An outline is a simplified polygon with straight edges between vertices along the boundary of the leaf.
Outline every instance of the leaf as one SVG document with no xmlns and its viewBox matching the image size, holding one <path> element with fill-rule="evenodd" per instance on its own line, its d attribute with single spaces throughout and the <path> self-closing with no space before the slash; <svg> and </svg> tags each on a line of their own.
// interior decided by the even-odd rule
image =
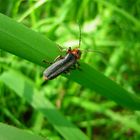
<svg viewBox="0 0 140 140">
<path fill-rule="evenodd" d="M 49 61 L 54 60 L 54 58 L 60 54 L 60 51 L 58 47 L 55 43 L 41 35 L 36 32 L 29 29 L 23 25 L 16 22 L 8 17 L 1 14 L 0 15 L 0 48 L 11 53 L 28 60 L 38 64 L 42 64 L 43 66 L 43 60 L 46 59 Z"/>
<path fill-rule="evenodd" d="M 12 71 L 8 71 L 10 72 L 4 72 L 0 77 L 0 81 L 1 81 L 7 85 L 10 88 L 15 91 L 17 95 L 24 99 L 37 110 L 41 112 L 48 120 L 61 135 L 67 140 L 88 140 L 88 139 L 78 128 L 68 121 L 65 118 L 62 114 L 60 114 L 50 101 L 43 96 L 43 94 L 36 89 L 32 81 L 31 81 L 24 76 L 19 73 Z M 14 78 L 17 77 L 19 78 Z M 17 85 L 18 82 L 18 87 Z"/>
<path fill-rule="evenodd" d="M 78 83 L 83 86 L 90 89 L 95 91 L 108 98 L 114 101 L 120 105 L 121 105 L 130 109 L 139 110 L 140 110 L 140 98 L 138 97 L 134 94 L 132 94 L 123 89 L 120 85 L 117 84 L 113 81 L 106 77 L 102 74 L 94 69 L 90 66 L 89 65 L 82 62 L 81 61 L 81 65 L 82 71 L 76 71 L 72 72 L 70 76 L 66 76 L 70 79 L 77 82 Z"/>
<path fill-rule="evenodd" d="M 10 126 L 2 123 L 0 123 L 0 140 L 44 140 L 43 138 L 34 134 L 28 132 L 24 130 L 21 130 L 15 127 Z"/>
<path fill-rule="evenodd" d="M 51 61 L 60 54 L 60 52 L 56 44 L 50 40 L 39 34 L 27 28 L 20 24 L 5 16 L 1 14 L 0 15 L 0 48 L 12 53 L 23 58 L 40 65 L 43 65 L 42 60 L 46 58 Z M 102 74 L 87 64 L 81 62 L 81 65 L 82 71 L 77 71 L 79 70 L 72 71 L 70 76 L 65 76 L 71 80 L 75 81 L 81 85 L 85 87 L 95 91 L 100 94 L 108 98 L 125 107 L 136 110 L 140 110 L 140 98 L 135 95 L 130 93 L 125 90 L 120 86 L 113 81 L 106 77 Z"/>
</svg>

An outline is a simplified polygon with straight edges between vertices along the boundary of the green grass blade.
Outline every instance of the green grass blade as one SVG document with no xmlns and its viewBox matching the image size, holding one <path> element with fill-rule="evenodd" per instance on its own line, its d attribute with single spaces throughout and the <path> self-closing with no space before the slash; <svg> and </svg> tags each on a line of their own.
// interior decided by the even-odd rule
<svg viewBox="0 0 140 140">
<path fill-rule="evenodd" d="M 99 72 L 97 71 L 87 64 L 81 62 L 81 65 L 82 71 L 76 71 L 72 72 L 70 76 L 67 76 L 67 77 L 85 87 L 89 88 L 114 101 L 119 104 L 128 108 L 136 110 L 140 110 L 140 98 L 136 96 L 135 95 L 130 93 L 125 90 L 120 86 L 113 81 L 109 79 Z"/>
<path fill-rule="evenodd" d="M 133 22 L 135 26 L 139 29 L 140 29 L 140 21 L 138 19 L 131 15 L 127 12 L 124 10 L 120 8 L 115 5 L 111 4 L 110 2 L 99 0 L 100 1 L 96 0 L 94 1 L 98 1 L 97 2 L 104 5 L 110 8 L 115 11 L 116 11 L 121 14 L 126 18 L 130 20 L 132 22 Z"/>
<path fill-rule="evenodd" d="M 1 123 L 0 124 L 0 140 L 43 140 L 45 139 L 41 137 L 25 131 L 26 130 L 21 130 L 17 128 L 11 126 Z"/>
<path fill-rule="evenodd" d="M 1 14 L 0 15 L 0 48 L 11 53 L 26 59 L 30 61 L 34 62 L 38 64 L 43 64 L 42 60 L 47 59 L 48 61 L 52 61 L 59 53 L 60 55 L 60 51 L 56 44 L 50 40 L 41 35 L 34 31 L 30 30 L 26 27 L 21 24 L 18 23 L 8 17 Z"/>
<path fill-rule="evenodd" d="M 80 107 L 84 109 L 84 110 L 88 110 L 94 113 L 98 113 L 97 112 L 102 114 L 102 113 L 108 117 L 109 117 L 110 120 L 112 120 L 116 121 L 121 124 L 123 124 L 123 128 L 130 128 L 137 132 L 138 133 L 140 133 L 140 127 L 139 123 L 133 118 L 132 120 L 131 116 L 126 115 L 128 114 L 123 114 L 123 115 L 120 113 L 112 111 L 112 109 L 110 109 L 107 107 L 106 107 L 104 103 L 99 104 L 94 102 L 84 100 L 80 98 L 76 97 L 72 97 L 70 101 L 69 102 L 73 105 L 79 106 Z"/>
<path fill-rule="evenodd" d="M 15 22 L 9 18 L 3 15 L 0 15 L 0 48 L 10 52 L 25 59 L 29 60 L 36 63 L 40 65 L 43 65 L 42 60 L 46 58 L 50 61 L 51 61 L 60 54 L 60 52 L 56 44 L 43 36 L 35 32 L 34 32 L 20 24 Z M 86 64 L 82 63 L 81 64 L 82 71 L 73 71 L 70 76 L 66 76 L 70 79 L 73 80 L 86 87 L 89 88 L 114 101 L 123 106 L 136 110 L 140 110 L 140 98 L 128 92 L 112 81 Z"/>
<path fill-rule="evenodd" d="M 20 22 L 23 20 L 29 15 L 36 9 L 40 7 L 42 5 L 48 1 L 46 0 L 40 0 L 42 1 L 38 1 L 24 13 L 18 20 Z"/>
<path fill-rule="evenodd" d="M 71 123 L 64 118 L 51 103 L 51 102 L 44 97 L 43 94 L 39 93 L 39 92 L 35 87 L 35 86 L 32 81 L 31 81 L 19 73 L 12 71 L 11 71 L 3 73 L 0 77 L 0 81 L 1 81 L 6 84 L 6 85 L 17 93 L 17 95 L 24 99 L 37 110 L 41 112 L 55 128 L 66 140 L 88 140 L 88 138 L 77 128 Z M 14 78 L 17 77 L 19 78 Z M 18 82 L 18 87 L 17 85 Z"/>
</svg>

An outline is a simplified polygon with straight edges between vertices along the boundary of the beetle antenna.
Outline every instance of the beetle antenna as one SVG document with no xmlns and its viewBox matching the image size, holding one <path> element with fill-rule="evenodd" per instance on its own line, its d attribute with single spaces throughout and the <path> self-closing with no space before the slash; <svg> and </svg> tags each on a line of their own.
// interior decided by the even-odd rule
<svg viewBox="0 0 140 140">
<path fill-rule="evenodd" d="M 79 49 L 81 45 L 81 27 L 79 23 Z"/>
<path fill-rule="evenodd" d="M 96 50 L 82 50 L 82 52 L 96 52 L 94 53 L 105 55 L 106 53 Z"/>
</svg>

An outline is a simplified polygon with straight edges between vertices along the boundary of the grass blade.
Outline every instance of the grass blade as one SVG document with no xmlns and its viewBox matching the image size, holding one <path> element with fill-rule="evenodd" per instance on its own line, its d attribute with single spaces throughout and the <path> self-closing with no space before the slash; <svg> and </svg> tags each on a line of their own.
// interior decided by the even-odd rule
<svg viewBox="0 0 140 140">
<path fill-rule="evenodd" d="M 18 139 L 23 140 L 43 140 L 45 139 L 39 136 L 35 135 L 34 135 L 30 133 L 25 131 L 26 130 L 21 130 L 17 128 L 11 126 L 1 123 L 0 124 L 0 140 L 20 140 Z"/>
<path fill-rule="evenodd" d="M 16 55 L 40 65 L 43 65 L 42 60 L 46 58 L 50 61 L 51 61 L 60 54 L 60 52 L 56 44 L 43 36 L 25 27 L 5 16 L 1 14 L 0 15 L 0 48 L 12 53 Z M 85 63 L 81 63 L 82 65 L 81 64 L 82 71 L 73 71 L 70 76 L 66 76 L 70 79 L 73 80 L 86 87 L 91 89 L 112 100 L 125 107 L 136 110 L 140 110 L 140 98 L 128 92 L 122 88 L 114 82 L 103 75 L 99 72 L 95 70 L 91 67 Z"/>
<path fill-rule="evenodd" d="M 15 71 L 4 72 L 0 77 L 0 80 L 17 93 L 17 95 L 23 98 L 37 110 L 41 112 L 48 120 L 61 135 L 67 140 L 88 140 L 88 138 L 77 128 L 71 123 L 64 118 L 63 115 L 60 114 L 50 101 L 45 98 L 35 87 L 32 81 L 31 81 L 19 73 L 18 73 Z M 19 78 L 14 78 L 17 77 Z M 18 87 L 17 85 L 18 82 Z"/>
<path fill-rule="evenodd" d="M 46 0 L 42 0 L 38 1 L 30 8 L 18 19 L 18 22 L 21 22 L 22 21 L 36 9 L 38 8 L 46 2 L 48 1 Z"/>
<path fill-rule="evenodd" d="M 21 24 L 18 23 L 13 20 L 2 14 L 0 14 L 0 48 L 11 53 L 28 60 L 34 62 L 38 64 L 43 64 L 42 60 L 47 59 L 48 61 L 52 61 L 59 53 L 60 55 L 60 51 L 56 44 L 50 40 L 41 35 L 34 31 L 30 30 L 26 27 Z"/>
<path fill-rule="evenodd" d="M 95 91 L 108 98 L 125 107 L 136 110 L 140 110 L 140 98 L 135 95 L 130 93 L 125 90 L 120 86 L 113 81 L 109 79 L 99 72 L 97 71 L 87 64 L 81 62 L 81 65 L 82 71 L 76 71 L 72 72 L 70 76 L 66 76 L 70 79 L 77 82 L 78 83 L 83 86 Z"/>
</svg>

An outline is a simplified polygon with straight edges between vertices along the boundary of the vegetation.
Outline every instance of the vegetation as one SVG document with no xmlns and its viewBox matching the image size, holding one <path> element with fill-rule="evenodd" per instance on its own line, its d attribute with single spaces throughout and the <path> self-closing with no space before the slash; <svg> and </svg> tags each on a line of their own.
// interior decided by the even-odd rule
<svg viewBox="0 0 140 140">
<path fill-rule="evenodd" d="M 140 66 L 140 54 L 138 53 L 140 48 L 139 36 L 140 30 L 140 16 L 139 11 L 140 1 L 126 1 L 80 0 L 27 0 L 4 0 L 0 0 L 0 34 L 0 105 L 0 119 L 2 123 L 0 124 L 0 138 L 7 137 L 5 138 L 10 139 L 6 134 L 13 135 L 12 139 L 18 138 L 35 139 L 40 140 L 44 138 L 48 139 L 59 140 L 64 139 L 68 140 L 109 139 L 117 139 L 128 140 L 140 138 L 140 122 L 139 118 L 140 102 L 139 94 L 140 88 L 140 80 L 139 76 Z M 43 63 L 43 60 L 52 61 L 60 54 L 64 55 L 66 53 L 60 51 L 57 44 L 66 49 L 71 46 L 73 48 L 79 45 L 79 30 L 78 23 L 80 23 L 82 35 L 81 49 L 83 53 L 80 61 L 81 65 L 82 71 L 74 70 L 68 75 L 63 75 L 51 81 L 44 82 L 42 72 L 47 65 Z M 92 53 L 91 50 L 99 50 L 104 54 Z M 23 130 L 19 130 L 8 126 L 3 123 L 12 125 Z M 22 131 L 25 130 L 31 131 L 32 135 L 27 132 Z"/>
</svg>

